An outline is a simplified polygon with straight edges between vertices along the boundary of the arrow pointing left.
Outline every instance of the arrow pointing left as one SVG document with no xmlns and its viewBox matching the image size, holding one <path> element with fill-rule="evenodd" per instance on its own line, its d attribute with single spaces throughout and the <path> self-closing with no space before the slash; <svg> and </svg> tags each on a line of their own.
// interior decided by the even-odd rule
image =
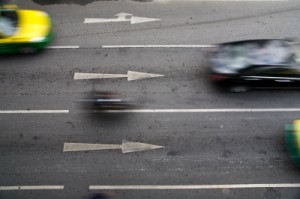
<svg viewBox="0 0 300 199">
<path fill-rule="evenodd" d="M 134 142 L 123 140 L 121 145 L 115 144 L 100 144 L 80 143 L 64 143 L 64 147 L 63 152 L 79 151 L 83 151 L 102 150 L 121 149 L 122 151 L 122 153 L 128 153 L 140 151 L 150 150 L 154 149 L 163 148 L 163 146 L 161 146 L 149 144 L 137 142 Z"/>
</svg>

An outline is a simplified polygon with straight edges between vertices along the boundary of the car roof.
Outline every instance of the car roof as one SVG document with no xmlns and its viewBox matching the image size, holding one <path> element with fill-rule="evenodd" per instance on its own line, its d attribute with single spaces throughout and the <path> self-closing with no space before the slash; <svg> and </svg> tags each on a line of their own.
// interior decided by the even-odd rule
<svg viewBox="0 0 300 199">
<path fill-rule="evenodd" d="M 252 65 L 262 65 L 266 66 L 268 65 L 272 66 L 281 65 L 294 65 L 295 61 L 293 58 L 293 51 L 286 41 L 282 39 L 261 39 L 259 40 L 247 40 L 231 42 L 223 43 L 218 45 L 218 49 L 216 53 L 213 58 L 213 63 L 215 68 L 225 68 L 228 72 L 232 71 L 232 72 L 247 68 Z"/>
</svg>

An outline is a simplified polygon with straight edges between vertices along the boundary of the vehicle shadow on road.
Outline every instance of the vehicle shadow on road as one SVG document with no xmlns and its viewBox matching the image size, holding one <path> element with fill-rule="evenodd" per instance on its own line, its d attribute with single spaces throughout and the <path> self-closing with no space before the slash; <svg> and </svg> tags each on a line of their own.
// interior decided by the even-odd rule
<svg viewBox="0 0 300 199">
<path fill-rule="evenodd" d="M 82 111 L 82 114 L 91 121 L 94 122 L 99 122 L 99 121 L 108 123 L 112 123 L 119 122 L 125 120 L 129 118 L 129 113 L 110 113 L 98 111 Z"/>
</svg>

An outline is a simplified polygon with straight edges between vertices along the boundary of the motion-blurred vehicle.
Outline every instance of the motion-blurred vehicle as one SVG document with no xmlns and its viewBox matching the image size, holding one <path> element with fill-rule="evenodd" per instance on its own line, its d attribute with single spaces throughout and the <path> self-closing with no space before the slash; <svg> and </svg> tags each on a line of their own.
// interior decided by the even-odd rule
<svg viewBox="0 0 300 199">
<path fill-rule="evenodd" d="M 124 110 L 133 107 L 133 104 L 129 101 L 121 98 L 120 94 L 111 92 L 91 92 L 86 98 L 82 98 L 77 100 L 80 104 L 82 109 L 87 110 L 98 111 L 117 110 Z"/>
<path fill-rule="evenodd" d="M 95 193 L 91 195 L 91 197 L 90 195 L 88 199 L 107 199 L 111 198 L 111 195 L 113 194 L 101 193 Z"/>
<path fill-rule="evenodd" d="M 219 44 L 209 56 L 209 61 L 210 79 L 216 84 L 225 88 L 231 92 L 245 92 L 253 88 L 258 88 L 262 89 L 271 88 L 283 89 L 288 88 L 300 88 L 300 67 L 297 65 L 295 53 L 291 46 L 287 40 L 271 39 L 266 39 L 262 40 L 251 40 L 232 42 Z"/>
<path fill-rule="evenodd" d="M 42 11 L 34 10 L 26 10 L 20 9 L 15 5 L 4 5 L 0 7 L 0 54 L 13 53 L 33 53 L 39 51 L 43 49 L 48 45 L 52 38 L 52 32 L 51 34 L 52 25 L 51 20 L 48 14 Z"/>
<path fill-rule="evenodd" d="M 296 120 L 294 120 L 292 124 L 286 124 L 285 127 L 285 138 L 286 144 L 288 148 L 291 158 L 295 164 L 296 166 L 300 167 L 300 119 Z"/>
</svg>

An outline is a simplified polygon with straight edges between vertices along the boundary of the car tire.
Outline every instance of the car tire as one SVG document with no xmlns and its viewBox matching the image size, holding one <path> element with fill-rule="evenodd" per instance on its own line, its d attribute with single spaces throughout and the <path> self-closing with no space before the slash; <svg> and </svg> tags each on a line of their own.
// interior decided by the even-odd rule
<svg viewBox="0 0 300 199">
<path fill-rule="evenodd" d="M 229 88 L 229 92 L 236 93 L 244 93 L 248 91 L 249 91 L 249 87 L 248 86 L 240 85 L 238 86 L 233 86 Z"/>
<path fill-rule="evenodd" d="M 37 52 L 37 49 L 36 49 L 32 47 L 23 47 L 19 49 L 19 52 L 22 53 L 27 54 L 31 54 Z"/>
</svg>

